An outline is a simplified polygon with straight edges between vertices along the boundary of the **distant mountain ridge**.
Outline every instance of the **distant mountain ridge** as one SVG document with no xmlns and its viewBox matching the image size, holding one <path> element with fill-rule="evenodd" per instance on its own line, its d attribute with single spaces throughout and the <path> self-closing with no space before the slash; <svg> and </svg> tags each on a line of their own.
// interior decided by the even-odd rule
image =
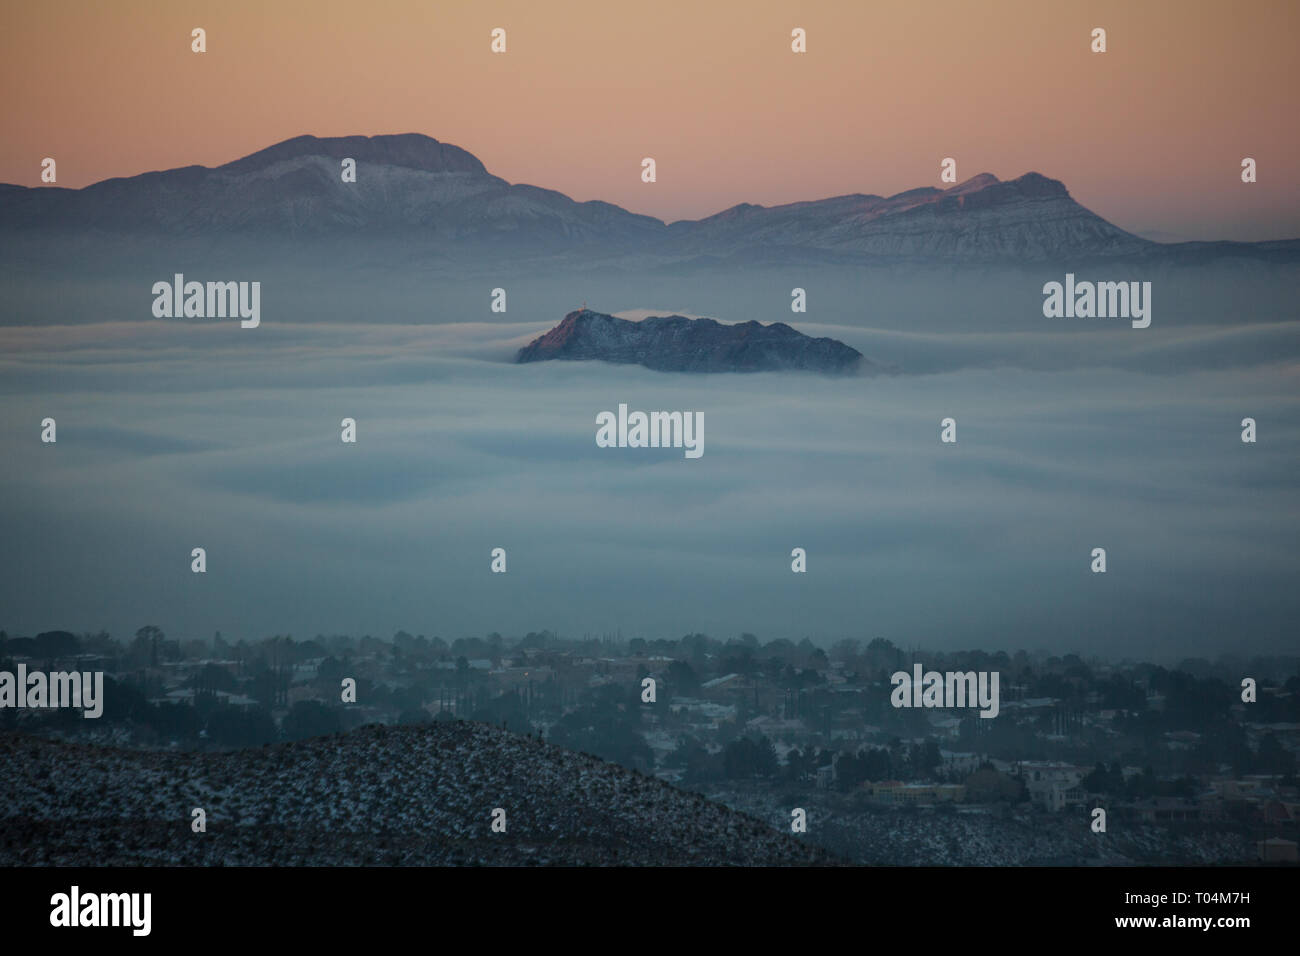
<svg viewBox="0 0 1300 956">
<path fill-rule="evenodd" d="M 212 233 L 270 233 L 302 238 L 331 236 L 408 235 L 443 241 L 503 237 L 534 241 L 557 237 L 591 241 L 663 230 L 662 222 L 600 202 L 578 203 L 558 192 L 509 183 L 488 173 L 481 161 L 459 148 L 418 134 L 328 139 L 300 136 L 215 168 L 193 166 L 103 181 L 78 190 L 0 186 L 0 229 L 93 230 L 197 236 Z M 357 159 L 357 183 L 341 182 L 341 159 Z"/>
<path fill-rule="evenodd" d="M 1155 245 L 1116 227 L 1075 202 L 1062 183 L 1032 172 L 1005 183 L 987 172 L 945 190 L 926 186 L 889 197 L 857 194 L 772 207 L 741 205 L 696 222 L 674 225 L 688 251 L 729 252 L 746 245 L 821 249 L 842 253 L 901 259 L 1013 259 L 1033 261 L 1082 250 L 1094 255 L 1120 256 L 1141 253 Z"/>
<path fill-rule="evenodd" d="M 601 360 L 617 364 L 638 364 L 658 371 L 710 372 L 773 371 L 786 369 L 838 373 L 874 367 L 860 352 L 831 338 L 812 338 L 783 323 L 762 324 L 754 321 L 728 325 L 709 318 L 693 319 L 678 315 L 648 317 L 636 322 L 585 309 L 568 313 L 560 324 L 522 348 L 515 359 L 519 363 L 553 360 Z"/>
<path fill-rule="evenodd" d="M 1288 260 L 1300 257 L 1300 240 L 1262 243 L 1157 243 L 1124 231 L 1076 203 L 1062 183 L 1033 172 L 1005 182 L 986 172 L 948 188 L 922 187 L 887 197 L 859 194 L 767 207 L 744 203 L 702 219 L 667 223 L 600 201 L 578 202 L 559 192 L 496 178 L 470 152 L 419 133 L 332 138 L 299 136 L 214 168 L 191 166 L 108 180 L 79 189 L 0 185 L 0 232 L 139 234 L 157 236 L 280 236 L 296 239 L 387 236 L 434 244 L 484 244 L 504 253 L 547 254 L 579 248 L 600 256 L 635 254 L 669 260 L 862 262 L 866 261 L 1035 262 L 1144 257 L 1199 259 L 1224 254 Z M 342 183 L 340 161 L 349 157 L 357 160 L 357 182 Z"/>
<path fill-rule="evenodd" d="M 319 138 L 311 135 L 298 136 L 218 167 L 223 170 L 239 172 L 256 170 L 306 157 L 321 156 L 338 160 L 350 157 L 360 163 L 402 167 L 428 172 L 489 174 L 482 162 L 466 150 L 421 134 L 409 133 L 392 135 Z"/>
</svg>

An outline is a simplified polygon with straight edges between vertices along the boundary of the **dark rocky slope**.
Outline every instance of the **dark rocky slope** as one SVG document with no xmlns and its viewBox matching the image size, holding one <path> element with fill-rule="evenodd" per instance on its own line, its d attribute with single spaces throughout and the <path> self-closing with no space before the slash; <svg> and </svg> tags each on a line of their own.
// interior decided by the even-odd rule
<svg viewBox="0 0 1300 956">
<path fill-rule="evenodd" d="M 15 734 L 0 735 L 0 865 L 750 865 L 795 865 L 833 862 L 831 856 L 755 819 L 615 765 L 478 723 L 441 722 L 426 726 L 394 727 L 371 725 L 347 734 L 230 753 L 145 752 L 90 746 Z M 191 810 L 199 806 L 207 811 L 207 833 L 191 832 Z M 492 810 L 506 809 L 506 833 L 491 832 Z"/>
<path fill-rule="evenodd" d="M 713 372 L 764 371 L 791 369 L 836 373 L 875 368 L 858 351 L 833 339 L 808 337 L 783 323 L 763 325 L 755 321 L 727 325 L 708 318 L 692 319 L 677 315 L 632 321 L 585 309 L 569 313 L 561 323 L 520 350 L 515 361 L 522 363 L 555 359 L 578 360 L 601 360 L 618 364 L 639 364 L 659 371 Z"/>
</svg>

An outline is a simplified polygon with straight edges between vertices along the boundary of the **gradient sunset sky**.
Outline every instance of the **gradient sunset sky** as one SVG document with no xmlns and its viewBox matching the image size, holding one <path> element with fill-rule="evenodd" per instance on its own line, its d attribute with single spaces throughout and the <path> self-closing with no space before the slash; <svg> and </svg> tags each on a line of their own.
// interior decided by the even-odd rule
<svg viewBox="0 0 1300 956">
<path fill-rule="evenodd" d="M 274 0 L 47 2 L 6 8 L 0 60 L 0 181 L 38 187 L 42 157 L 57 159 L 60 186 L 79 187 L 110 177 L 194 164 L 216 166 L 293 136 L 421 132 L 472 151 L 496 175 L 670 220 L 706 216 L 739 202 L 774 204 L 855 192 L 890 194 L 938 182 L 940 159 L 955 156 L 960 180 L 986 171 L 1007 179 L 1034 170 L 1063 181 L 1078 201 L 1124 228 L 1163 239 L 1300 238 L 1300 134 L 1295 97 L 1300 84 L 1300 2 L 1156 0 L 1081 3 L 1058 0 L 798 2 L 764 0 L 608 2 L 318 2 Z M 642 184 L 639 163 L 647 155 L 658 161 L 658 183 Z M 1239 164 L 1248 155 L 1259 163 L 1258 183 L 1242 184 Z M 489 52 L 493 27 L 508 30 L 508 53 Z M 1108 53 L 1090 52 L 1092 28 L 1108 30 Z M 790 52 L 792 28 L 807 30 L 808 54 Z M 190 30 L 207 30 L 208 53 L 191 53 Z"/>
</svg>

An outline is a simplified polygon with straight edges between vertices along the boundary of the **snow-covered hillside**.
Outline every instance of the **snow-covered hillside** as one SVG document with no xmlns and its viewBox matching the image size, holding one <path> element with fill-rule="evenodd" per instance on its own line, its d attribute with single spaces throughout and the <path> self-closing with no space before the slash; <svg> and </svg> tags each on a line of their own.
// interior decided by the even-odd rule
<svg viewBox="0 0 1300 956">
<path fill-rule="evenodd" d="M 0 735 L 0 864 L 109 865 L 456 865 L 796 865 L 831 861 L 825 853 L 752 818 L 623 768 L 486 725 L 467 722 L 442 722 L 427 726 L 367 726 L 351 733 L 232 753 L 160 753 L 96 747 L 15 734 Z M 191 831 L 193 809 L 206 810 L 207 833 Z M 505 833 L 492 831 L 493 810 L 505 810 Z"/>
</svg>

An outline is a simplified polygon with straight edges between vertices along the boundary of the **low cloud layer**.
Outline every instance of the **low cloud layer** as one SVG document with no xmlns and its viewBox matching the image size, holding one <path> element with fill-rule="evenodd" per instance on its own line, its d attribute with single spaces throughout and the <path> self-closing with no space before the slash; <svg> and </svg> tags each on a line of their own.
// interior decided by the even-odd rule
<svg viewBox="0 0 1300 956">
<path fill-rule="evenodd" d="M 412 325 L 269 323 L 252 333 L 230 323 L 140 322 L 0 329 L 0 437 L 7 466 L 0 475 L 0 509 L 8 545 L 0 562 L 0 626 L 14 632 L 105 627 L 122 636 L 149 622 L 176 636 L 416 632 L 447 637 L 534 629 L 670 637 L 693 631 L 832 641 L 848 635 L 935 647 L 1032 647 L 1157 657 L 1293 648 L 1296 598 L 1297 333 L 1294 324 L 1260 323 L 1172 330 L 958 334 L 792 322 L 809 335 L 830 335 L 902 370 L 897 376 L 830 378 L 799 374 L 689 376 L 595 363 L 510 364 L 514 351 L 554 322 Z M 618 407 L 704 412 L 705 455 L 688 461 L 679 449 L 603 449 L 595 446 L 596 414 Z M 1259 443 L 1242 444 L 1239 421 L 1249 415 L 1259 421 Z M 509 573 L 489 574 L 491 548 L 507 548 Z M 1107 548 L 1109 573 L 1088 572 L 1091 548 Z M 956 417 L 959 443 L 940 444 L 939 421 Z M 208 573 L 189 572 L 190 548 L 207 548 Z M 791 548 L 807 548 L 809 573 L 790 573 Z M 339 441 L 341 418 L 358 420 L 358 444 Z M 58 444 L 41 444 L 39 422 L 57 418 Z"/>
</svg>

